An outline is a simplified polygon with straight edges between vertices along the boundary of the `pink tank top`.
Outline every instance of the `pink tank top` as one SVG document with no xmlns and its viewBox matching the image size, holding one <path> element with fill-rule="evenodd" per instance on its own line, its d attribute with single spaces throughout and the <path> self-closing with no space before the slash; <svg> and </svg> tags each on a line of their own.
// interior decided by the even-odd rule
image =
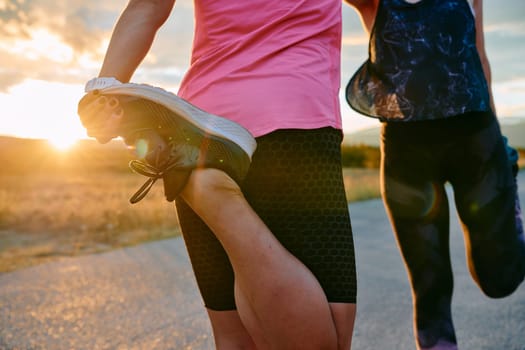
<svg viewBox="0 0 525 350">
<path fill-rule="evenodd" d="M 341 0 L 195 0 L 195 31 L 191 65 L 181 84 L 179 95 L 206 111 L 232 120 L 242 125 L 257 137 L 279 129 L 311 129 L 329 126 L 341 129 L 341 119 L 339 99 L 340 78 L 341 14 Z"/>
</svg>

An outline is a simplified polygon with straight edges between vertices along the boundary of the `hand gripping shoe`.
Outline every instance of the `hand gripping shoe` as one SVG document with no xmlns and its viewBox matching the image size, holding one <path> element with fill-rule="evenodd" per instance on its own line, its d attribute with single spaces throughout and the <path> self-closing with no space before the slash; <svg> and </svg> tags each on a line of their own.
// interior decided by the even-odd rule
<svg viewBox="0 0 525 350">
<path fill-rule="evenodd" d="M 174 94 L 157 87 L 144 84 L 121 83 L 112 78 L 96 78 L 89 81 L 86 86 L 86 92 L 92 92 L 83 97 L 79 103 L 79 114 L 82 120 L 82 108 L 99 96 L 100 103 L 110 104 L 111 108 L 119 109 L 119 119 L 117 133 L 129 145 L 135 144 L 140 160 L 131 160 L 130 166 L 134 171 L 150 178 L 130 199 L 131 204 L 140 201 L 158 179 L 163 178 L 166 199 L 171 202 L 179 195 L 193 170 L 197 168 L 216 168 L 224 171 L 236 182 L 242 181 L 246 174 L 250 165 L 252 155 L 256 147 L 256 141 L 250 133 L 237 123 L 221 117 L 207 113 Z"/>
</svg>

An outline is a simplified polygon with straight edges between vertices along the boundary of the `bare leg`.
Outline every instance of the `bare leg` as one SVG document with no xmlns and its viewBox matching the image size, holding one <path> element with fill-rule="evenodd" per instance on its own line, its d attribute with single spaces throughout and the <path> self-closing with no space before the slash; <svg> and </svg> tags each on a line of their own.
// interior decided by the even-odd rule
<svg viewBox="0 0 525 350">
<path fill-rule="evenodd" d="M 207 309 L 208 315 L 211 322 L 217 350 L 225 350 L 240 349 L 253 350 L 257 349 L 250 335 L 241 321 L 237 310 L 227 311 L 215 311 Z M 338 350 L 349 350 L 351 346 L 352 337 L 356 312 L 356 305 L 347 303 L 330 303 L 330 305 L 338 336 Z M 259 349 L 265 349 L 271 346 L 268 344 L 259 344 Z"/>
<path fill-rule="evenodd" d="M 351 349 L 351 345 L 354 326 L 355 319 L 356 315 L 356 304 L 344 303 L 330 303 L 331 310 L 336 329 L 338 340 L 338 350 L 347 350 Z"/>
<path fill-rule="evenodd" d="M 235 349 L 252 350 L 256 350 L 257 348 L 251 336 L 247 331 L 241 321 L 238 313 L 236 310 L 226 311 L 216 311 L 208 309 L 208 315 L 211 322 L 216 348 L 218 350 L 230 350 Z"/>
<path fill-rule="evenodd" d="M 269 348 L 282 349 L 298 348 L 305 349 L 337 349 L 337 331 L 330 307 L 325 295 L 317 280 L 307 268 L 281 245 L 245 200 L 237 184 L 221 171 L 213 169 L 201 169 L 193 172 L 182 194 L 183 198 L 211 229 L 215 234 L 228 254 L 235 273 L 236 283 L 235 287 L 239 317 L 256 344 L 269 344 Z"/>
</svg>

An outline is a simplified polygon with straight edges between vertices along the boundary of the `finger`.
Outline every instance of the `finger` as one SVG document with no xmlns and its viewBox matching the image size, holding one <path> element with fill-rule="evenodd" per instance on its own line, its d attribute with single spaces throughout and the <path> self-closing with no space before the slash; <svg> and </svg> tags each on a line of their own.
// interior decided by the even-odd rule
<svg viewBox="0 0 525 350">
<path fill-rule="evenodd" d="M 81 112 L 81 120 L 86 128 L 91 129 L 91 132 L 100 132 L 97 130 L 106 128 L 109 121 L 113 119 L 117 116 L 122 113 L 122 109 L 117 98 L 113 97 L 99 96 L 96 99 L 84 106 Z"/>
<path fill-rule="evenodd" d="M 109 99 L 105 96 L 98 96 L 97 98 L 87 105 L 85 107 L 84 111 L 88 114 L 96 113 L 100 113 L 106 107 L 108 100 Z"/>
<path fill-rule="evenodd" d="M 89 93 L 88 93 L 82 97 L 78 104 L 78 113 L 81 114 L 87 110 L 92 109 L 94 104 L 98 104 L 101 99 L 99 98 L 102 97 L 99 93 L 95 93 L 91 92 Z"/>
<path fill-rule="evenodd" d="M 118 107 L 117 109 L 112 112 L 111 116 L 104 121 L 99 125 L 91 131 L 92 135 L 101 143 L 106 143 L 115 137 L 119 136 L 119 131 L 120 123 L 123 117 L 124 113 L 122 108 Z"/>
<path fill-rule="evenodd" d="M 108 120 L 111 119 L 118 110 L 121 109 L 120 104 L 117 98 L 113 97 L 109 97 L 104 100 L 103 103 L 102 109 L 100 113 L 101 114 Z"/>
<path fill-rule="evenodd" d="M 108 98 L 104 96 L 99 96 L 89 101 L 87 101 L 79 106 L 79 114 L 82 124 L 87 128 L 92 127 L 100 122 L 100 120 L 106 118 L 102 114 L 105 107 L 107 103 Z"/>
<path fill-rule="evenodd" d="M 116 136 L 117 136 L 119 132 L 118 132 L 124 113 L 123 109 L 119 107 L 115 110 L 114 110 L 109 118 L 106 122 L 104 127 L 106 130 L 108 134 L 112 134 Z"/>
<path fill-rule="evenodd" d="M 118 99 L 112 96 L 113 97 L 110 97 L 107 103 L 107 106 L 113 109 L 117 108 L 119 106 L 119 102 Z"/>
</svg>

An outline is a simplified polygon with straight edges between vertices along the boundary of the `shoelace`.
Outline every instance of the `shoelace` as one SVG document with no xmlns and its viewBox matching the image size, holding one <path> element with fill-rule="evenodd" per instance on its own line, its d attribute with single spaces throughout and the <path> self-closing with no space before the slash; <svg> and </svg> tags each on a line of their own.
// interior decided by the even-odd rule
<svg viewBox="0 0 525 350">
<path fill-rule="evenodd" d="M 129 166 L 132 170 L 139 174 L 149 178 L 136 192 L 130 199 L 130 203 L 134 204 L 143 199 L 148 193 L 156 181 L 164 177 L 166 173 L 174 169 L 179 169 L 183 170 L 191 169 L 196 163 L 199 152 L 198 149 L 190 147 L 193 152 L 183 145 L 170 144 L 169 145 L 171 151 L 167 159 L 161 159 L 161 154 L 158 152 L 154 161 L 154 165 L 144 160 L 134 160 L 130 161 Z"/>
<path fill-rule="evenodd" d="M 177 164 L 171 155 L 166 159 L 161 159 L 161 152 L 155 152 L 155 157 L 153 160 L 154 165 L 144 160 L 131 160 L 128 165 L 134 172 L 149 178 L 135 193 L 130 199 L 130 203 L 135 204 L 144 198 L 148 193 L 157 180 L 162 178 L 166 172 L 176 166 Z M 151 132 L 151 129 L 140 129 L 135 132 L 130 139 L 139 139 L 144 137 L 139 136 L 143 133 Z"/>
<path fill-rule="evenodd" d="M 135 193 L 130 199 L 130 203 L 134 204 L 140 201 L 147 195 L 154 184 L 158 179 L 162 178 L 166 171 L 174 167 L 177 164 L 175 163 L 163 169 L 160 169 L 143 161 L 137 160 L 132 160 L 129 164 L 130 168 L 137 173 L 150 178 L 135 192 Z"/>
<path fill-rule="evenodd" d="M 133 205 L 143 199 L 148 193 L 157 180 L 162 178 L 166 172 L 180 165 L 179 157 L 173 157 L 173 153 L 165 160 L 161 160 L 161 153 L 157 151 L 154 161 L 155 166 L 146 161 L 140 160 L 131 160 L 129 163 L 129 167 L 135 172 L 149 178 L 135 193 L 129 200 Z M 168 146 L 173 149 L 173 144 Z"/>
</svg>

